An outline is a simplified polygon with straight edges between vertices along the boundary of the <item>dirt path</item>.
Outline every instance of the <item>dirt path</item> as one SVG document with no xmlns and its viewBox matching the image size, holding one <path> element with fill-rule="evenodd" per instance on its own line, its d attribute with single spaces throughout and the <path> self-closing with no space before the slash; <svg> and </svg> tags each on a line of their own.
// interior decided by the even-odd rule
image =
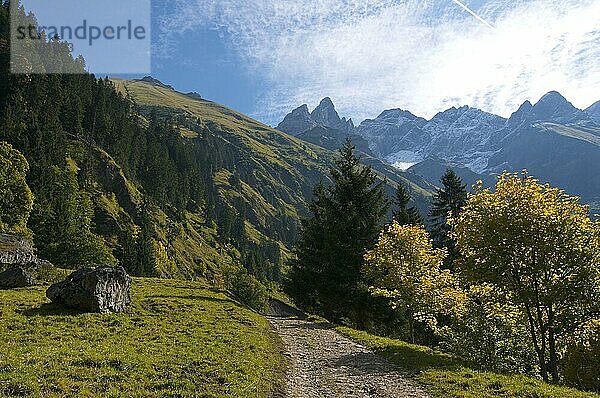
<svg viewBox="0 0 600 398">
<path fill-rule="evenodd" d="M 429 396 L 408 381 L 398 369 L 384 359 L 379 357 L 360 345 L 338 333 L 327 325 L 317 324 L 296 318 L 268 317 L 273 329 L 281 336 L 286 348 L 285 355 L 290 358 L 290 367 L 287 378 L 286 397 L 293 398 L 366 397 L 412 397 L 425 398 Z"/>
</svg>

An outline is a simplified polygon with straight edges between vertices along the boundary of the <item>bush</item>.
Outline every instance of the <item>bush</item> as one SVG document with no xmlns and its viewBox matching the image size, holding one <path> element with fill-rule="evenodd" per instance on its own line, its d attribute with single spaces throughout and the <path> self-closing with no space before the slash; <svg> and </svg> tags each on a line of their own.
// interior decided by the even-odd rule
<svg viewBox="0 0 600 398">
<path fill-rule="evenodd" d="M 19 235 L 24 237 L 31 241 L 33 235 L 27 226 L 27 222 L 31 213 L 33 204 L 33 195 L 29 187 L 26 182 L 26 174 L 29 169 L 29 164 L 23 155 L 9 144 L 5 142 L 0 142 L 0 232 Z"/>
<path fill-rule="evenodd" d="M 533 374 L 537 372 L 536 368 L 532 366 L 536 361 L 526 326 L 526 321 L 521 311 L 507 300 L 489 285 L 471 286 L 468 293 L 469 298 L 464 311 L 458 317 L 454 317 L 446 327 L 439 328 L 438 332 L 443 341 L 441 345 L 444 350 L 466 360 L 479 368 L 497 372 L 502 372 L 526 374 Z"/>
<path fill-rule="evenodd" d="M 269 295 L 266 287 L 257 279 L 248 273 L 245 268 L 232 268 L 234 269 L 227 270 L 224 275 L 227 287 L 236 297 L 240 301 L 256 311 L 265 312 L 268 308 Z"/>
<path fill-rule="evenodd" d="M 600 321 L 597 321 L 589 326 L 575 339 L 568 345 L 564 356 L 561 362 L 561 369 L 564 384 L 578 389 L 592 391 L 600 392 Z"/>
</svg>

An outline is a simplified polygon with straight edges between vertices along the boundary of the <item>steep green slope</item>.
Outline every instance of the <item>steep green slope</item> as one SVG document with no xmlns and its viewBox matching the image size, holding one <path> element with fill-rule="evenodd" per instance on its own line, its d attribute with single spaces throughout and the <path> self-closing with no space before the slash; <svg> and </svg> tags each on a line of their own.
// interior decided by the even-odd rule
<svg viewBox="0 0 600 398">
<path fill-rule="evenodd" d="M 236 161 L 228 170 L 215 173 L 222 198 L 232 205 L 234 197 L 249 210 L 248 218 L 253 227 L 268 238 L 280 240 L 288 246 L 295 239 L 298 217 L 303 215 L 306 201 L 311 197 L 313 186 L 318 182 L 326 179 L 325 175 L 335 156 L 333 151 L 306 142 L 272 128 L 218 104 L 174 91 L 171 87 L 151 79 L 132 81 L 113 79 L 118 90 L 133 99 L 144 113 L 149 114 L 153 111 L 169 119 L 181 132 L 182 137 L 194 140 L 210 135 L 216 136 L 233 151 Z M 399 171 L 375 158 L 365 154 L 362 162 L 371 165 L 382 177 L 390 180 L 389 193 L 395 182 L 401 181 L 409 186 L 415 197 L 415 202 L 423 211 L 427 208 L 433 187 L 421 178 Z M 242 194 L 224 175 L 236 173 L 248 189 Z M 282 220 L 288 225 L 281 231 Z M 279 230 L 274 236 L 273 229 Z"/>
<path fill-rule="evenodd" d="M 148 116 L 153 112 L 164 120 L 169 120 L 172 125 L 181 132 L 182 139 L 187 140 L 194 145 L 201 146 L 211 139 L 216 158 L 211 162 L 213 183 L 217 196 L 217 207 L 228 209 L 236 213 L 234 225 L 229 226 L 229 220 L 221 220 L 219 228 L 229 236 L 228 229 L 239 229 L 244 226 L 251 243 L 280 248 L 282 243 L 289 246 L 296 237 L 299 218 L 302 214 L 306 199 L 310 197 L 314 185 L 322 179 L 333 158 L 333 154 L 272 129 L 258 122 L 218 104 L 181 94 L 157 82 L 115 80 L 117 89 L 134 100 L 142 112 Z M 286 249 L 280 254 L 285 257 Z"/>
<path fill-rule="evenodd" d="M 158 252 L 163 252 L 167 255 L 162 258 L 157 258 L 150 268 L 144 270 L 132 269 L 129 263 L 129 271 L 138 274 L 154 274 L 162 277 L 179 278 L 187 278 L 202 277 L 211 280 L 219 273 L 224 264 L 231 264 L 235 254 L 232 249 L 220 243 L 216 225 L 198 212 L 185 211 L 177 217 L 168 216 L 158 205 L 144 203 L 143 187 L 130 180 L 124 171 L 107 152 L 96 146 L 91 145 L 79 140 L 72 140 L 69 145 L 69 155 L 68 162 L 71 168 L 80 175 L 85 173 L 88 181 L 86 190 L 90 195 L 94 205 L 94 219 L 95 231 L 104 237 L 107 243 L 114 251 L 118 258 L 127 259 L 127 248 L 128 237 L 141 235 L 141 225 L 145 223 L 151 231 L 152 241 Z M 82 171 L 84 164 L 88 169 Z"/>
<path fill-rule="evenodd" d="M 135 279 L 133 285 L 133 303 L 129 313 L 115 315 L 81 314 L 53 306 L 44 296 L 45 287 L 0 291 L 0 335 L 0 397 L 66 397 L 124 397 L 170 396 L 175 397 L 270 397 L 281 381 L 284 364 L 279 339 L 271 332 L 266 319 L 237 303 L 222 292 L 210 289 L 198 283 L 150 279 Z"/>
</svg>

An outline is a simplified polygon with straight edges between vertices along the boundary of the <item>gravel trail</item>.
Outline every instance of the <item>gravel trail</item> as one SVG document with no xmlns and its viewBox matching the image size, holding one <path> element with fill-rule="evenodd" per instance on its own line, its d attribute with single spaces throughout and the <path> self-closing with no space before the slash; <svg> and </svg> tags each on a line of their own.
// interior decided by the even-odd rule
<svg viewBox="0 0 600 398">
<path fill-rule="evenodd" d="M 429 398 L 426 393 L 406 379 L 405 375 L 396 367 L 359 344 L 339 334 L 328 325 L 319 324 L 296 318 L 270 316 L 268 318 L 273 328 L 281 337 L 285 346 L 285 355 L 290 359 L 285 396 L 289 398 L 328 398 L 339 397 L 344 398 L 361 397 L 392 397 Z"/>
</svg>

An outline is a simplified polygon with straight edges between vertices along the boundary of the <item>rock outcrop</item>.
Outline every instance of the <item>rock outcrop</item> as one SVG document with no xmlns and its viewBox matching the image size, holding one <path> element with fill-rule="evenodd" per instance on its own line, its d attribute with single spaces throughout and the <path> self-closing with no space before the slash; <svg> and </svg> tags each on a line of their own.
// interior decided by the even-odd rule
<svg viewBox="0 0 600 398">
<path fill-rule="evenodd" d="M 306 104 L 293 110 L 290 114 L 286 115 L 284 119 L 277 127 L 278 130 L 282 131 L 291 135 L 298 135 L 308 130 L 317 126 L 318 124 L 313 120 Z"/>
<path fill-rule="evenodd" d="M 26 270 L 22 267 L 13 267 L 1 273 L 0 274 L 0 289 L 12 289 L 33 286 L 36 284 L 34 277 Z"/>
<path fill-rule="evenodd" d="M 124 312 L 131 302 L 131 279 L 122 267 L 107 267 L 94 269 L 88 268 L 75 271 L 62 282 L 53 285 L 48 288 L 46 295 L 53 303 L 87 312 L 110 313 Z"/>
<path fill-rule="evenodd" d="M 30 242 L 26 239 L 18 236 L 0 233 L 0 265 L 18 266 L 28 271 L 36 271 L 43 267 L 53 267 L 53 265 L 48 261 L 37 257 L 33 251 Z"/>
<path fill-rule="evenodd" d="M 18 236 L 5 234 L 0 234 L 0 264 L 11 265 L 28 265 L 40 261 L 34 253 L 31 246 L 30 242 L 27 240 Z"/>
</svg>

